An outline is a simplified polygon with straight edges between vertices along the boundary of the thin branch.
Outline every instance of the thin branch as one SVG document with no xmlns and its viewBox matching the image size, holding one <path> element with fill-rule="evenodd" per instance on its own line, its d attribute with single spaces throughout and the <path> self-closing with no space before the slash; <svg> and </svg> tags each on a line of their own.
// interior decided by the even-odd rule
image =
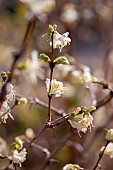
<svg viewBox="0 0 113 170">
<path fill-rule="evenodd" d="M 45 108 L 48 108 L 48 104 L 42 101 L 36 97 L 34 98 L 29 97 L 25 97 L 28 101 L 29 100 L 31 104 L 34 104 L 39 105 Z M 51 106 L 51 110 L 60 115 L 63 115 L 61 114 L 65 113 L 63 109 L 59 109 L 55 107 Z M 16 97 L 19 98 L 24 97 L 23 95 L 17 94 L 16 93 Z"/>
<path fill-rule="evenodd" d="M 54 54 L 53 41 L 54 32 L 52 32 L 51 41 L 52 39 L 52 48 L 51 57 L 51 61 L 49 65 L 50 67 L 50 84 L 48 96 L 48 125 L 50 125 L 52 120 L 52 115 L 51 108 L 51 104 L 52 96 L 50 95 L 51 87 L 51 82 L 53 78 L 53 69 L 55 66 L 53 62 L 54 60 Z"/>
<path fill-rule="evenodd" d="M 46 154 L 46 158 L 50 157 L 50 151 L 48 149 L 34 143 L 32 143 L 31 146 L 41 151 Z"/>
<path fill-rule="evenodd" d="M 47 123 L 35 136 L 26 146 L 26 148 L 31 146 L 34 141 L 45 131 L 48 127 Z"/>
<path fill-rule="evenodd" d="M 106 105 L 109 101 L 110 102 L 113 97 L 113 92 L 110 91 L 109 95 L 108 95 L 101 100 L 97 102 L 96 106 L 96 110 L 102 106 Z"/>
<path fill-rule="evenodd" d="M 96 164 L 92 170 L 96 170 L 97 166 L 98 168 L 99 163 L 102 158 L 104 154 L 104 152 L 109 143 L 108 140 L 107 142 L 104 149 L 103 150 L 99 155 L 99 157 L 96 163 Z"/>
</svg>

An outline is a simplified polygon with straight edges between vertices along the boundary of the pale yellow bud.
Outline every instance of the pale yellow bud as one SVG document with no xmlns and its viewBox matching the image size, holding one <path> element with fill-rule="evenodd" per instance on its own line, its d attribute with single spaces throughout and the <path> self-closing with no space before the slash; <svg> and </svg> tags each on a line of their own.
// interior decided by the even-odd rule
<svg viewBox="0 0 113 170">
<path fill-rule="evenodd" d="M 81 110 L 81 108 L 79 107 L 77 107 L 76 111 L 75 111 L 77 115 Z"/>
<path fill-rule="evenodd" d="M 33 131 L 33 129 L 29 128 L 27 130 L 26 128 L 25 134 L 27 138 L 32 139 L 35 135 Z"/>
<path fill-rule="evenodd" d="M 93 83 L 97 83 L 98 81 L 99 80 L 95 77 L 93 77 L 92 80 Z"/>
<path fill-rule="evenodd" d="M 22 104 L 23 106 L 27 105 L 27 99 L 23 97 L 22 98 L 21 97 L 19 101 L 21 106 Z"/>
</svg>

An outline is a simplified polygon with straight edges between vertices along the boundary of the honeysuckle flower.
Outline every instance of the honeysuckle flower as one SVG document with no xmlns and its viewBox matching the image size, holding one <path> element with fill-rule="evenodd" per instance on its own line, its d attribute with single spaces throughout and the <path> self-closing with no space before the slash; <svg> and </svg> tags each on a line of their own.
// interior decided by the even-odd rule
<svg viewBox="0 0 113 170">
<path fill-rule="evenodd" d="M 13 101 L 13 100 L 15 96 L 13 88 L 13 86 L 9 81 L 6 86 L 6 90 L 7 94 L 6 97 L 9 102 Z"/>
<path fill-rule="evenodd" d="M 63 169 L 64 170 L 82 170 L 84 169 L 79 166 L 80 165 L 74 164 L 68 164 L 64 166 Z"/>
<path fill-rule="evenodd" d="M 88 87 L 89 89 L 89 84 L 91 83 L 92 77 L 90 68 L 88 66 L 82 65 L 82 72 L 83 72 L 81 77 L 80 78 L 81 83 L 85 83 L 87 89 Z"/>
<path fill-rule="evenodd" d="M 109 129 L 111 130 L 107 130 L 107 133 L 105 139 L 108 141 L 113 141 L 113 129 Z"/>
<path fill-rule="evenodd" d="M 61 20 L 64 22 L 68 23 L 72 23 L 79 19 L 79 15 L 76 9 L 74 4 L 70 3 L 68 3 L 64 6 L 63 13 L 61 15 Z"/>
<path fill-rule="evenodd" d="M 11 115 L 10 111 L 8 111 L 11 108 L 8 106 L 8 101 L 4 101 L 1 108 L 1 107 L 0 116 L 2 116 L 5 112 L 7 112 L 6 114 L 1 118 L 1 120 L 3 123 L 6 123 L 6 119 L 8 119 L 8 116 L 10 116 L 13 119 L 14 119 L 13 116 Z M 8 112 L 7 111 L 8 111 Z"/>
<path fill-rule="evenodd" d="M 21 163 L 23 163 L 26 159 L 27 151 L 26 153 L 26 148 L 24 148 L 19 152 L 18 150 L 14 150 L 11 156 L 8 156 L 8 159 L 12 161 L 14 162 L 12 163 L 16 163 L 20 165 L 21 167 Z"/>
<path fill-rule="evenodd" d="M 60 97 L 62 93 L 64 93 L 65 90 L 67 90 L 67 87 L 64 87 L 62 82 L 58 81 L 55 79 L 54 78 L 51 82 L 51 90 L 50 87 L 50 79 L 46 78 L 45 84 L 46 82 L 47 91 L 49 94 L 50 95 L 55 95 L 55 97 Z"/>
<path fill-rule="evenodd" d="M 3 157 L 4 156 L 7 154 L 8 150 L 7 144 L 5 140 L 2 140 L 4 139 L 0 137 L 0 153 Z"/>
<path fill-rule="evenodd" d="M 30 8 L 32 12 L 36 15 L 42 14 L 44 11 L 44 13 L 48 13 L 52 11 L 54 9 L 55 5 L 55 0 L 42 0 L 44 1 L 40 0 L 19 0 L 22 2 L 27 4 Z"/>
<path fill-rule="evenodd" d="M 112 157 L 113 159 L 113 143 L 111 142 L 107 145 L 106 150 L 104 145 L 100 150 L 101 153 L 105 148 L 104 154 L 109 155 L 111 159 Z"/>
<path fill-rule="evenodd" d="M 26 69 L 24 70 L 23 71 L 24 76 L 27 81 L 30 82 L 35 85 L 37 84 L 37 77 L 38 77 L 42 79 L 44 79 L 44 72 L 42 68 L 40 67 L 42 66 L 40 60 L 38 58 L 38 51 L 34 50 L 31 52 L 31 60 L 29 57 L 26 61 Z"/>
<path fill-rule="evenodd" d="M 85 113 L 79 114 L 79 112 L 77 113 L 75 113 L 74 117 L 73 114 L 70 118 L 69 116 L 69 121 L 71 125 L 73 128 L 77 128 L 79 134 L 80 131 L 84 133 L 86 133 L 87 129 L 92 127 L 93 125 L 93 118 L 91 114 L 89 113 Z"/>
<path fill-rule="evenodd" d="M 60 53 L 63 47 L 68 45 L 69 43 L 70 45 L 71 39 L 68 37 L 69 33 L 70 32 L 67 32 L 62 35 L 57 32 L 53 35 L 53 47 L 54 49 L 59 48 L 60 49 Z M 52 46 L 52 42 L 50 42 L 50 46 Z"/>
</svg>

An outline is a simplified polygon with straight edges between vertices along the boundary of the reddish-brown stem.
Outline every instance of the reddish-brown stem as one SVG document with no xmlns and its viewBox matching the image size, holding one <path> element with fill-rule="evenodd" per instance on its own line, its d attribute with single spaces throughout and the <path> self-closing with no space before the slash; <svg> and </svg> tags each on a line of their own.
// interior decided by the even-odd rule
<svg viewBox="0 0 113 170">
<path fill-rule="evenodd" d="M 48 122 L 51 122 L 52 121 L 52 117 L 51 106 L 51 102 L 52 96 L 48 95 L 49 100 L 48 105 Z"/>
<path fill-rule="evenodd" d="M 51 104 L 52 96 L 50 95 L 51 89 L 51 82 L 53 78 L 53 71 L 54 65 L 55 67 L 53 60 L 54 62 L 54 53 L 53 42 L 53 38 L 54 32 L 52 32 L 52 38 L 51 36 L 52 46 L 51 58 L 50 67 L 50 84 L 48 96 L 48 101 L 49 99 L 48 104 L 48 122 L 50 123 L 52 120 L 52 115 L 51 108 Z"/>
</svg>

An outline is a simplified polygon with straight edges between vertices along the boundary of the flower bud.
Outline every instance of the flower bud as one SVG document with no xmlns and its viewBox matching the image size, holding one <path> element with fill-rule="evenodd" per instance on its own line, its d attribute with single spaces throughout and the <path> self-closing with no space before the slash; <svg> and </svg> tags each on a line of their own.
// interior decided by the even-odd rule
<svg viewBox="0 0 113 170">
<path fill-rule="evenodd" d="M 107 141 L 113 141 L 113 129 L 109 129 L 111 130 L 108 130 L 105 138 Z"/>
<path fill-rule="evenodd" d="M 33 131 L 33 129 L 29 128 L 27 130 L 26 128 L 25 134 L 27 138 L 32 139 L 35 135 Z"/>
<path fill-rule="evenodd" d="M 24 106 L 24 108 L 26 104 L 27 106 L 27 99 L 23 97 L 21 99 L 20 97 L 19 104 Z"/>
</svg>

